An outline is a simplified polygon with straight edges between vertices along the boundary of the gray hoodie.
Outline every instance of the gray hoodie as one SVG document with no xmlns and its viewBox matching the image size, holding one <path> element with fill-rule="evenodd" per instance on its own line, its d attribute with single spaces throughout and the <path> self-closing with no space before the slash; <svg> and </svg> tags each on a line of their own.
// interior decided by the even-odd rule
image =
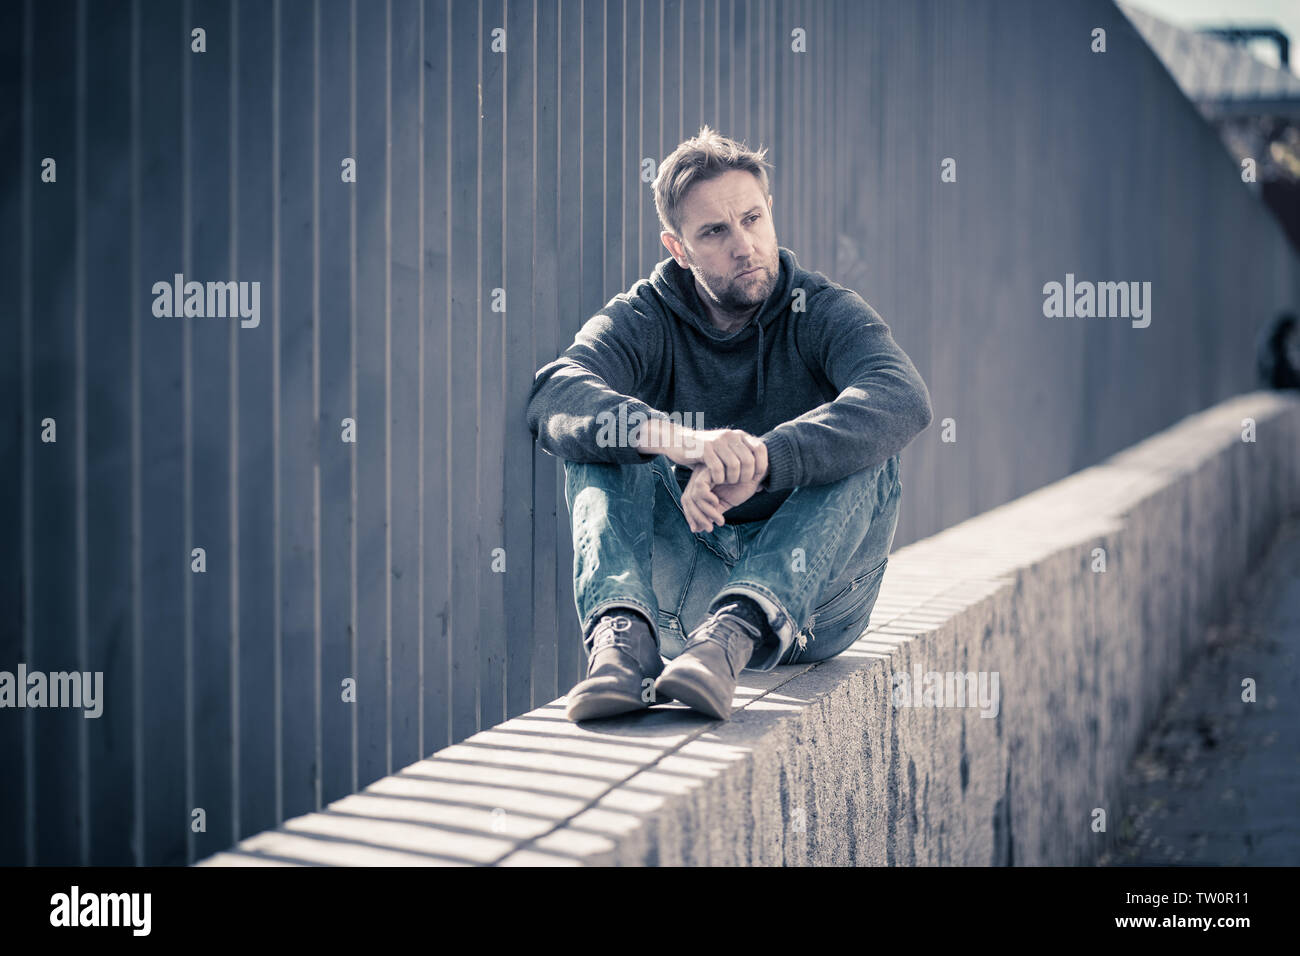
<svg viewBox="0 0 1300 956">
<path fill-rule="evenodd" d="M 580 328 L 571 347 L 536 373 L 527 406 L 527 422 L 541 449 L 559 458 L 581 462 L 644 463 L 653 460 L 626 441 L 643 418 L 680 414 L 684 424 L 697 429 L 737 428 L 761 438 L 768 450 L 769 476 L 751 499 L 723 513 L 728 524 L 769 518 L 795 487 L 833 482 L 898 454 L 934 418 L 927 386 L 882 319 L 862 297 L 818 272 L 801 269 L 790 249 L 779 247 L 780 272 L 772 293 L 749 323 L 729 334 L 715 328 L 699 298 L 692 273 L 670 257 L 658 263 L 650 276 L 613 298 Z M 679 485 L 685 488 L 691 469 L 673 466 Z"/>
</svg>

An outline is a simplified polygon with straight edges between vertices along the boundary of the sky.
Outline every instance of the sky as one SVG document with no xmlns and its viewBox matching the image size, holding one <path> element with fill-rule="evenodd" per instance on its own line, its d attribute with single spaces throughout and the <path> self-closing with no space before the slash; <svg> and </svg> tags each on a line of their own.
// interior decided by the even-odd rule
<svg viewBox="0 0 1300 956">
<path fill-rule="evenodd" d="M 1223 26 L 1273 26 L 1286 33 L 1290 41 L 1290 69 L 1300 77 L 1300 0 L 1123 0 L 1133 6 L 1178 26 L 1190 28 L 1208 25 Z M 1275 66 L 1279 65 L 1276 44 L 1271 41 L 1255 41 L 1247 48 L 1260 59 Z"/>
</svg>

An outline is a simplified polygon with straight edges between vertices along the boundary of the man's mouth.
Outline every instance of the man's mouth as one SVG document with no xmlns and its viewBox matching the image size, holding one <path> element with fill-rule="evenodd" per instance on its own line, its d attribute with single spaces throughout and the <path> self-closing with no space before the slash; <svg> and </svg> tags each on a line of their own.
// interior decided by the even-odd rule
<svg viewBox="0 0 1300 956">
<path fill-rule="evenodd" d="M 741 278 L 761 271 L 761 267 L 756 267 L 739 274 L 736 278 Z"/>
</svg>

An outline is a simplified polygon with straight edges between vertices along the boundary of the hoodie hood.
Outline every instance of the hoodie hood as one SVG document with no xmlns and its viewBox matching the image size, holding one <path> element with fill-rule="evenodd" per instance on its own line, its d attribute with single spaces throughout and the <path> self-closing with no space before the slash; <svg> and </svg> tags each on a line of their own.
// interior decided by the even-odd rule
<svg viewBox="0 0 1300 956">
<path fill-rule="evenodd" d="M 671 256 L 656 264 L 649 281 L 663 302 L 679 321 L 686 323 L 726 349 L 748 349 L 750 340 L 757 338 L 757 349 L 754 361 L 757 366 L 756 402 L 762 404 L 765 390 L 764 371 L 764 332 L 788 306 L 795 275 L 799 267 L 793 251 L 778 245 L 778 274 L 776 283 L 768 297 L 746 324 L 732 333 L 722 332 L 713 325 L 696 289 L 693 272 L 681 267 Z"/>
</svg>

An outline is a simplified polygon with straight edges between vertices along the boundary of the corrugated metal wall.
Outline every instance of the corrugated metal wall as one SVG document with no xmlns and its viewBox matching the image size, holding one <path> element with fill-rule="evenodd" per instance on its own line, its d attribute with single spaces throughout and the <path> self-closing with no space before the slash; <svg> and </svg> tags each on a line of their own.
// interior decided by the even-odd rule
<svg viewBox="0 0 1300 956">
<path fill-rule="evenodd" d="M 582 673 L 559 462 L 535 452 L 521 413 L 534 371 L 566 347 L 585 318 L 665 257 L 642 161 L 657 161 L 703 122 L 772 150 L 777 235 L 808 266 L 860 291 L 884 317 L 930 384 L 937 422 L 906 451 L 900 546 L 1086 465 L 1250 384 L 1251 339 L 1262 322 L 1298 296 L 1296 260 L 1220 145 L 1111 4 L 943 3 L 465 0 L 219 2 L 22 0 L 1 10 L 3 393 L 9 426 L 0 433 L 6 564 L 0 577 L 0 669 L 103 671 L 102 717 L 66 710 L 0 710 L 0 863 L 164 863 L 189 861 L 337 798 L 442 746 L 562 694 Z M 1042 284 L 1078 278 L 1153 281 L 1154 321 L 1044 319 Z M 188 280 L 260 282 L 261 321 L 153 315 L 153 284 L 179 273 Z M 1089 52 L 1094 26 L 1108 30 L 1108 53 Z M 939 182 L 942 158 L 957 159 L 958 182 Z M 956 419 L 957 442 L 938 440 L 946 417 Z M 341 180 L 344 158 L 356 159 L 356 183 Z M 356 679 L 356 703 L 341 699 L 344 679 Z M 41 180 L 44 158 L 57 161 L 55 182 Z M 207 570 L 192 572 L 192 549 L 202 547 Z M 206 52 L 192 51 L 194 27 L 205 30 Z"/>
</svg>

